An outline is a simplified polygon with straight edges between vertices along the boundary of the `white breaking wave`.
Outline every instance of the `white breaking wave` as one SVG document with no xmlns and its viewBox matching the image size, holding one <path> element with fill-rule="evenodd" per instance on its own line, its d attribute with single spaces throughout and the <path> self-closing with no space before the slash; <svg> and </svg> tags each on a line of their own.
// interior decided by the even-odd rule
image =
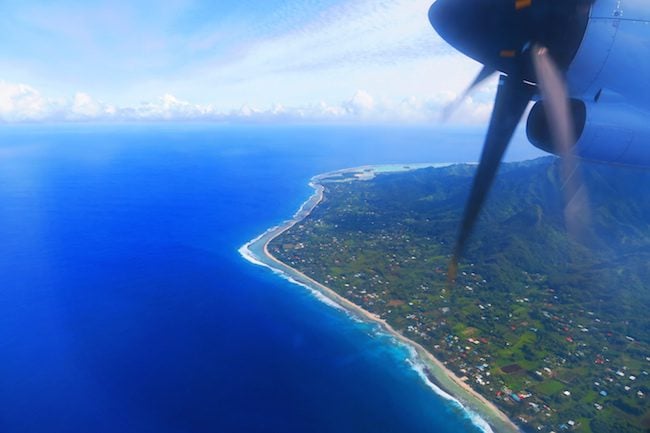
<svg viewBox="0 0 650 433">
<path fill-rule="evenodd" d="M 260 261 L 258 257 L 250 250 L 250 247 L 261 239 L 268 234 L 278 229 L 281 226 L 277 225 L 268 229 L 263 233 L 241 246 L 238 251 L 243 258 L 250 262 L 254 264 L 272 269 L 275 269 L 270 266 Z"/>
<path fill-rule="evenodd" d="M 405 361 L 418 375 L 423 381 L 434 393 L 457 406 L 464 412 L 469 420 L 476 426 L 485 433 L 495 433 L 488 422 L 484 420 L 481 416 L 465 406 L 461 401 L 445 391 L 430 380 L 426 373 L 425 369 L 427 365 L 422 360 L 416 349 L 408 343 L 398 339 L 392 334 L 386 331 L 379 326 L 375 332 L 376 335 L 390 338 L 391 342 L 396 345 L 402 347 L 408 351 L 409 355 Z"/>
<path fill-rule="evenodd" d="M 321 292 L 305 283 L 298 281 L 283 271 L 261 261 L 250 249 L 250 245 L 251 245 L 262 237 L 262 235 L 242 246 L 238 251 L 246 260 L 254 264 L 270 269 L 273 273 L 290 282 L 293 284 L 306 288 L 316 299 L 329 306 L 338 310 L 348 312 L 348 310 L 330 298 L 326 296 Z"/>
<path fill-rule="evenodd" d="M 270 268 L 269 266 L 257 259 L 258 258 L 254 255 L 253 255 L 249 248 L 250 244 L 254 241 L 251 241 L 240 248 L 238 251 L 243 258 L 252 263 L 256 265 L 257 265 Z"/>
<path fill-rule="evenodd" d="M 296 280 L 282 271 L 277 270 L 276 273 L 280 275 L 283 278 L 292 283 L 305 288 L 318 300 L 327 305 L 331 307 L 341 311 L 348 312 L 344 307 L 325 295 L 321 292 L 305 283 Z"/>
<path fill-rule="evenodd" d="M 482 431 L 486 433 L 494 433 L 494 432 L 490 425 L 481 416 L 465 406 L 459 400 L 442 389 L 430 380 L 425 371 L 426 365 L 421 359 L 414 348 L 404 343 L 399 343 L 406 347 L 410 354 L 410 357 L 406 361 L 411 367 L 415 371 L 428 387 L 441 397 L 451 402 L 461 409 L 472 423 Z"/>
<path fill-rule="evenodd" d="M 298 223 L 297 219 L 306 211 L 309 206 L 316 207 L 312 203 L 318 196 L 321 187 L 317 184 L 311 181 L 308 185 L 316 191 L 304 202 L 302 204 L 298 210 L 294 213 L 293 218 Z"/>
</svg>

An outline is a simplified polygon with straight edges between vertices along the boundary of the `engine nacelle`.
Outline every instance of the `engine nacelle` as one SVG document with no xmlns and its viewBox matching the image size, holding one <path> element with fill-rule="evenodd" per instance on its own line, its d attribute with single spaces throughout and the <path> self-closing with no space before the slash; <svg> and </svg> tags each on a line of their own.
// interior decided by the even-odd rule
<svg viewBox="0 0 650 433">
<path fill-rule="evenodd" d="M 569 91 L 572 97 L 592 101 L 605 89 L 623 97 L 625 101 L 644 110 L 650 110 L 650 54 L 650 8 L 647 0 L 597 0 L 592 6 L 588 23 L 582 42 L 566 74 Z"/>
<path fill-rule="evenodd" d="M 598 98 L 598 102 L 586 102 L 576 99 L 571 100 L 570 106 L 574 123 L 576 140 L 573 150 L 574 154 L 583 159 L 613 164 L 618 164 L 650 168 L 650 114 L 613 97 Z M 538 101 L 533 107 L 529 115 L 527 125 L 527 135 L 531 143 L 542 150 L 559 155 L 560 151 L 554 147 L 544 109 L 543 101 Z"/>
</svg>

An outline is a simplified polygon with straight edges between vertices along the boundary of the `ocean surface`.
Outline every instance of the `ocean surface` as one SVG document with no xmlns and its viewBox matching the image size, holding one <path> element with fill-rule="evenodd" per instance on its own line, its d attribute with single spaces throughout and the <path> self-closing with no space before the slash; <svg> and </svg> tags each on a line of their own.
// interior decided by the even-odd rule
<svg viewBox="0 0 650 433">
<path fill-rule="evenodd" d="M 479 158 L 482 130 L 371 127 L 171 126 L 50 126 L 3 126 L 0 132 L 0 433 L 62 432 L 128 433 L 253 432 L 480 432 L 473 417 L 431 390 L 408 361 L 410 353 L 377 330 L 318 300 L 312 293 L 244 260 L 237 251 L 244 243 L 292 215 L 312 191 L 307 184 L 311 176 L 326 171 L 366 164 L 467 161 Z M 516 145 L 509 157 L 514 160 L 538 155 L 528 147 Z"/>
</svg>

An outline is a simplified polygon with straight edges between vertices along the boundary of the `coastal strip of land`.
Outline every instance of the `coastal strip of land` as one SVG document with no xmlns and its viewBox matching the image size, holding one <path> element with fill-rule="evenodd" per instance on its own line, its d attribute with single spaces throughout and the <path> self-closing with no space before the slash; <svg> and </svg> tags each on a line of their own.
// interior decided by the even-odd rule
<svg viewBox="0 0 650 433">
<path fill-rule="evenodd" d="M 241 247 L 239 251 L 246 259 L 256 264 L 268 267 L 296 282 L 306 286 L 323 295 L 329 300 L 360 318 L 379 325 L 381 329 L 406 346 L 412 348 L 417 355 L 417 360 L 425 366 L 420 372 L 432 387 L 442 396 L 462 406 L 470 415 L 475 425 L 487 432 L 491 431 L 508 433 L 521 431 L 518 427 L 501 411 L 491 402 L 474 390 L 451 371 L 420 344 L 402 335 L 381 317 L 364 309 L 340 295 L 332 289 L 313 279 L 296 269 L 279 260 L 270 253 L 268 247 L 269 243 L 307 217 L 324 200 L 325 188 L 322 182 L 343 182 L 368 180 L 381 173 L 404 171 L 426 167 L 435 166 L 435 164 L 419 164 L 415 165 L 369 166 L 346 169 L 319 175 L 312 178 L 310 185 L 316 192 L 305 202 L 292 218 L 279 225 L 268 230 L 264 233 Z"/>
</svg>

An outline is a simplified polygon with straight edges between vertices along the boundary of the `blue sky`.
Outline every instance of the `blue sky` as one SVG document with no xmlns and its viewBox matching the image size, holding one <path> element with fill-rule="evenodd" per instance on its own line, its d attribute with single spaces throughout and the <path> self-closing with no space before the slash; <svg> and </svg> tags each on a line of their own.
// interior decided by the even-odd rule
<svg viewBox="0 0 650 433">
<path fill-rule="evenodd" d="M 449 48 L 430 27 L 426 14 L 432 0 L 275 0 L 201 1 L 197 0 L 135 1 L 20 1 L 0 1 L 0 119 L 5 121 L 162 120 L 224 120 L 247 119 L 265 121 L 300 120 L 313 121 L 422 123 L 437 119 L 441 108 L 471 80 L 480 66 Z M 483 123 L 489 114 L 493 81 L 466 102 L 452 121 L 459 123 Z"/>
</svg>

